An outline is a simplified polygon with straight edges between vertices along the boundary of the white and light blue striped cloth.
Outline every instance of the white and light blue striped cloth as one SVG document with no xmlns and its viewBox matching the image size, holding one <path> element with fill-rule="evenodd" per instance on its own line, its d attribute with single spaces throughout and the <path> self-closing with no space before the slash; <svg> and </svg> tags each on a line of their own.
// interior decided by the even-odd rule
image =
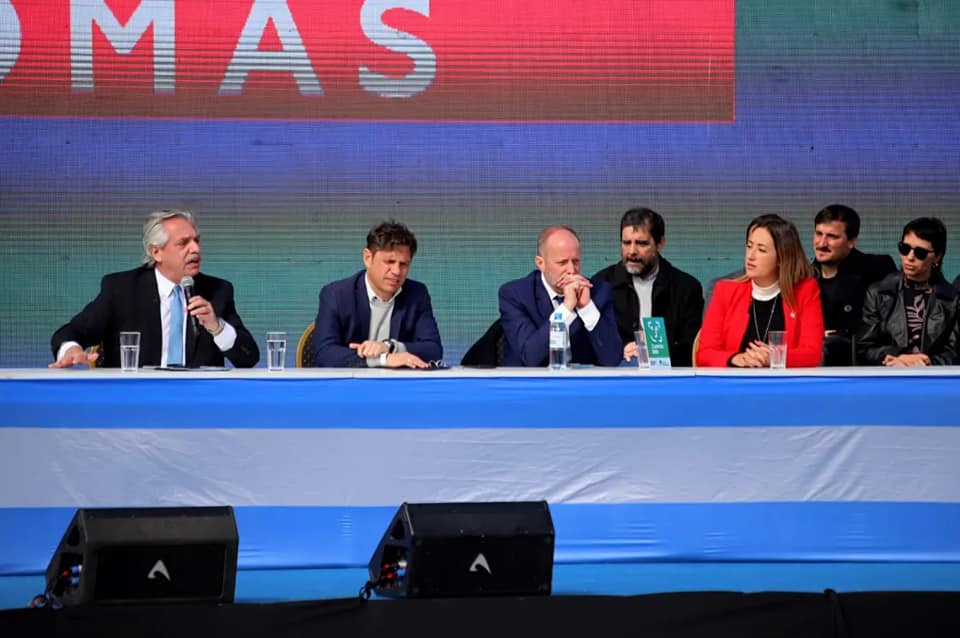
<svg viewBox="0 0 960 638">
<path fill-rule="evenodd" d="M 6 372 L 0 387 L 0 576 L 42 572 L 76 508 L 231 504 L 237 509 L 241 569 L 364 566 L 400 502 L 548 500 L 555 521 L 557 562 L 698 561 L 812 561 L 960 562 L 960 373 L 950 370 L 920 374 L 810 372 L 755 375 L 693 371 L 651 374 L 627 370 L 549 374 L 544 371 L 441 371 L 420 373 L 291 371 L 277 376 L 258 371 L 164 375 L 150 370 L 126 376 L 106 371 Z M 182 407 L 174 423 L 161 406 L 172 398 Z"/>
</svg>

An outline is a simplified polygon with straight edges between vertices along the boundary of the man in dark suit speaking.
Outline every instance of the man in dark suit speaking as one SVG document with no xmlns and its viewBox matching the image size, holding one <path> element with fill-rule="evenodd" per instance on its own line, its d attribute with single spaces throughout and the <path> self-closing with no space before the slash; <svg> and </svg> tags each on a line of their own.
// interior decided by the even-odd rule
<svg viewBox="0 0 960 638">
<path fill-rule="evenodd" d="M 315 322 L 314 341 L 317 367 L 355 367 L 428 368 L 430 361 L 442 360 L 443 350 L 428 291 L 424 284 L 407 278 L 417 247 L 416 237 L 404 225 L 393 222 L 384 222 L 369 230 L 363 256 L 365 269 L 350 277 L 325 285 L 320 293 L 318 313 Z"/>
<path fill-rule="evenodd" d="M 191 212 L 179 210 L 163 210 L 149 214 L 143 228 L 144 265 L 136 269 L 107 275 L 102 280 L 100 294 L 78 314 L 53 334 L 51 345 L 55 360 L 50 367 L 67 367 L 96 361 L 104 367 L 118 367 L 120 362 L 119 335 L 121 331 L 140 331 L 140 366 L 222 366 L 227 358 L 237 367 L 253 367 L 259 359 L 258 345 L 242 323 L 235 306 L 232 285 L 227 281 L 200 273 L 201 257 L 200 238 Z M 100 345 L 100 353 L 87 353 L 84 348 Z"/>
<path fill-rule="evenodd" d="M 622 349 L 613 312 L 612 289 L 606 282 L 588 279 L 581 274 L 581 254 L 579 238 L 571 227 L 553 226 L 546 229 L 539 235 L 535 260 L 536 269 L 524 278 L 505 283 L 499 290 L 499 304 L 504 336 L 503 366 L 546 366 L 548 362 L 548 335 L 550 315 L 560 309 L 569 330 L 571 356 L 574 363 L 609 366 L 620 365 Z"/>
<path fill-rule="evenodd" d="M 613 303 L 619 334 L 624 346 L 624 358 L 628 360 L 636 356 L 635 331 L 642 328 L 642 317 L 662 317 L 666 328 L 671 362 L 674 367 L 692 365 L 692 346 L 701 325 L 704 304 L 701 284 L 692 276 L 673 265 L 660 253 L 666 244 L 665 223 L 661 215 L 649 208 L 631 208 L 623 214 L 620 223 L 621 261 L 598 272 L 594 277 L 610 283 L 613 288 Z"/>
</svg>

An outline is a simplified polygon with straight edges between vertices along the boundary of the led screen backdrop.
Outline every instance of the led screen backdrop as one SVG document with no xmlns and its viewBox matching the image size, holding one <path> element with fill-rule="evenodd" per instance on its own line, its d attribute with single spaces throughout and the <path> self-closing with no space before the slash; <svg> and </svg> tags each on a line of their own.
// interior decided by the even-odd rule
<svg viewBox="0 0 960 638">
<path fill-rule="evenodd" d="M 19 2 L 20 37 L 10 27 L 8 37 L 19 44 L 19 57 L 3 84 L 4 113 L 24 115 L 226 117 L 448 121 L 476 120 L 731 121 L 733 113 L 734 4 L 732 0 L 608 0 L 595 9 L 580 0 L 478 2 L 471 0 L 256 0 L 142 0 L 134 2 L 75 0 L 68 2 Z"/>
<path fill-rule="evenodd" d="M 744 225 L 754 215 L 776 211 L 793 219 L 809 238 L 814 212 L 827 203 L 848 202 L 864 215 L 861 248 L 891 253 L 904 221 L 923 214 L 942 216 L 955 238 L 960 200 L 960 6 L 942 2 L 686 0 L 535 1 L 393 0 L 0 0 L 0 264 L 7 285 L 0 308 L 0 366 L 30 366 L 48 363 L 50 333 L 96 294 L 102 274 L 138 264 L 141 218 L 155 208 L 186 207 L 197 213 L 204 242 L 204 271 L 233 280 L 241 315 L 256 335 L 278 328 L 297 335 L 313 318 L 320 286 L 358 271 L 365 233 L 376 221 L 391 218 L 408 223 L 421 241 L 411 276 L 430 286 L 449 364 L 455 362 L 497 315 L 496 287 L 532 269 L 536 232 L 549 223 L 569 223 L 582 234 L 585 270 L 590 274 L 618 258 L 618 218 L 631 205 L 651 206 L 667 217 L 667 257 L 705 283 L 740 266 Z M 946 273 L 953 277 L 960 263 L 948 250 Z"/>
</svg>

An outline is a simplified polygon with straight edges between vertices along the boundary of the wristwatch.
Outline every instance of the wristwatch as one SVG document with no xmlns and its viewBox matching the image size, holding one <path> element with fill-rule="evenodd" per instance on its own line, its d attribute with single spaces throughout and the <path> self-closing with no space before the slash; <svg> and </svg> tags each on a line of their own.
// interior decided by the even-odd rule
<svg viewBox="0 0 960 638">
<path fill-rule="evenodd" d="M 211 336 L 215 337 L 222 333 L 224 329 L 225 322 L 222 318 L 218 318 L 218 324 L 216 330 L 211 330 L 207 329 Z"/>
<path fill-rule="evenodd" d="M 388 354 L 391 354 L 395 352 L 397 347 L 395 341 L 391 339 L 387 339 L 382 342 L 388 347 Z"/>
</svg>

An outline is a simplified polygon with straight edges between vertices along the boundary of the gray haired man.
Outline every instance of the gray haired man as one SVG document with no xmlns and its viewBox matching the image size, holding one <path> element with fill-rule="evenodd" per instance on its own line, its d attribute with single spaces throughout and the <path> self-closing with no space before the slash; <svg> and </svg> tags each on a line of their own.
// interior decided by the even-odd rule
<svg viewBox="0 0 960 638">
<path fill-rule="evenodd" d="M 193 215 L 184 210 L 162 210 L 147 215 L 142 234 L 144 252 L 143 265 L 135 269 L 106 275 L 102 280 L 99 295 L 52 336 L 51 346 L 55 361 L 49 367 L 67 367 L 95 362 L 103 367 L 118 367 L 120 362 L 119 332 L 140 332 L 140 366 L 222 366 L 228 358 L 236 367 L 253 367 L 259 359 L 258 345 L 242 323 L 235 306 L 232 283 L 200 273 L 201 259 L 200 238 Z M 87 353 L 85 348 L 99 346 L 99 353 Z"/>
</svg>

